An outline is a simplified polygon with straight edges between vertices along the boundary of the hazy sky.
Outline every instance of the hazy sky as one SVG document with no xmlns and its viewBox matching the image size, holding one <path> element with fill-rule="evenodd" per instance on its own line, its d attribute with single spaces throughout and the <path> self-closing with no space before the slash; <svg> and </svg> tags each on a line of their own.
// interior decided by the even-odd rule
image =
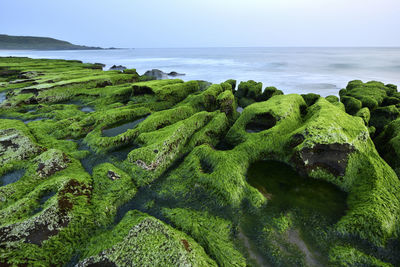
<svg viewBox="0 0 400 267">
<path fill-rule="evenodd" d="M 148 0 L 144 1 L 126 0 L 0 0 L 0 33 L 15 35 L 48 36 L 69 41 L 76 44 L 93 45 L 107 47 L 194 47 L 235 46 L 400 46 L 400 0 L 228 0 Z"/>
</svg>

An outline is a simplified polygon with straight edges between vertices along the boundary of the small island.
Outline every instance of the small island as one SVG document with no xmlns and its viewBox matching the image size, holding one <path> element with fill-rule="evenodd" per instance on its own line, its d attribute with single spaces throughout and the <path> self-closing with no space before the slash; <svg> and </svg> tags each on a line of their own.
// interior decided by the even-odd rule
<svg viewBox="0 0 400 267">
<path fill-rule="evenodd" d="M 277 88 L 254 81 L 228 80 L 217 85 L 204 81 L 184 81 L 180 79 L 160 79 L 140 74 L 134 69 L 102 71 L 102 64 L 90 64 L 75 60 L 36 59 L 3 56 L 0 60 L 0 266 L 9 266 L 295 266 L 396 266 L 400 264 L 399 241 L 400 216 L 400 95 L 396 85 L 377 82 L 352 81 L 335 96 L 322 97 L 316 94 L 285 94 Z"/>
<path fill-rule="evenodd" d="M 2 34 L 0 34 L 0 50 L 99 50 L 104 48 L 98 47 L 94 47 L 79 45 L 75 45 L 70 43 L 66 41 L 58 40 L 53 38 L 43 37 L 21 36 L 13 36 Z"/>
</svg>

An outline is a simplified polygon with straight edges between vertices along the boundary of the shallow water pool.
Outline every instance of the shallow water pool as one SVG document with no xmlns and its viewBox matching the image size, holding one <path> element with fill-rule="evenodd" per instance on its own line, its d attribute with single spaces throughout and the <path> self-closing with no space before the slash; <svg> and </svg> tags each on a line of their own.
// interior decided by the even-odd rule
<svg viewBox="0 0 400 267">
<path fill-rule="evenodd" d="M 130 129 L 132 129 L 136 127 L 139 123 L 145 120 L 145 118 L 142 118 L 137 120 L 123 124 L 113 128 L 105 129 L 103 130 L 102 135 L 106 137 L 113 137 L 123 133 Z"/>
<path fill-rule="evenodd" d="M 23 169 L 18 169 L 20 170 L 15 170 L 11 172 L 7 173 L 1 177 L 0 178 L 0 186 L 4 186 L 9 184 L 17 182 L 18 180 L 24 176 L 25 172 L 25 170 Z"/>
</svg>

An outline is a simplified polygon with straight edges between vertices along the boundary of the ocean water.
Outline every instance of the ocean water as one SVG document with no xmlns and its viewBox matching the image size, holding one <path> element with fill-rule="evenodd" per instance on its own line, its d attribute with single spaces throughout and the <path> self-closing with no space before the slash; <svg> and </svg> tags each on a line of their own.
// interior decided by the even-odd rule
<svg viewBox="0 0 400 267">
<path fill-rule="evenodd" d="M 167 48 L 163 49 L 131 49 L 109 50 L 75 51 L 12 51 L 0 50 L 0 56 L 23 56 L 38 58 L 76 59 L 85 62 L 106 64 L 105 70 L 115 64 L 137 69 L 140 74 L 148 70 L 156 68 L 166 72 L 175 71 L 187 75 L 178 77 L 184 80 L 206 80 L 214 83 L 218 83 L 231 78 L 240 81 L 254 80 L 263 82 L 263 86 L 274 86 L 286 93 L 306 93 L 313 92 L 326 96 L 332 94 L 337 95 L 339 90 L 345 86 L 349 80 L 359 79 L 364 81 L 375 80 L 400 85 L 400 48 Z"/>
</svg>

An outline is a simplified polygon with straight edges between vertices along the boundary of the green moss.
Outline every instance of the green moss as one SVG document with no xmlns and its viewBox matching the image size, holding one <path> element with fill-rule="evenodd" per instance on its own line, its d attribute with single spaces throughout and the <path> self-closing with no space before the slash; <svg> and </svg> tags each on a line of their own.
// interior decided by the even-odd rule
<svg viewBox="0 0 400 267">
<path fill-rule="evenodd" d="M 272 97 L 272 96 L 279 95 L 283 95 L 283 92 L 275 87 L 266 87 L 263 92 L 260 98 L 261 101 L 265 101 Z"/>
<path fill-rule="evenodd" d="M 330 96 L 325 97 L 326 100 L 333 104 L 339 102 L 339 98 L 337 96 L 333 95 L 328 95 Z"/>
<path fill-rule="evenodd" d="M 364 266 L 389 267 L 394 265 L 383 262 L 354 248 L 346 246 L 337 246 L 332 249 L 330 254 L 331 262 L 337 266 Z"/>
<path fill-rule="evenodd" d="M 368 108 L 364 107 L 365 108 L 360 109 L 355 115 L 362 118 L 366 126 L 367 124 L 368 126 L 370 119 L 370 112 Z"/>
<path fill-rule="evenodd" d="M 0 245 L 0 263 L 38 265 L 64 265 L 74 257 L 80 257 L 80 267 L 91 263 L 125 265 L 158 263 L 162 265 L 231 265 L 260 264 L 258 255 L 275 265 L 298 266 L 309 264 L 310 256 L 297 242 L 304 242 L 310 251 L 321 251 L 321 257 L 311 256 L 323 266 L 329 253 L 332 265 L 343 265 L 399 263 L 392 243 L 399 237 L 400 185 L 395 173 L 386 162 L 398 172 L 398 107 L 394 104 L 399 97 L 395 86 L 374 82 L 353 81 L 340 92 L 342 103 L 333 96 L 323 98 L 312 95 L 285 95 L 274 87 L 267 87 L 261 94 L 261 83 L 243 82 L 235 93 L 235 81 L 216 84 L 200 81 L 185 82 L 178 80 L 143 81 L 147 78 L 138 76 L 135 70 L 102 72 L 99 66 L 74 61 L 15 58 L 0 58 L 0 72 L 7 76 L 0 79 L 0 91 L 7 91 L 8 98 L 0 107 L 0 116 L 13 119 L 0 119 L 1 166 L 0 175 L 21 172 L 22 177 L 16 182 L 0 187 L 0 234 L 9 241 Z M 346 214 L 333 225 L 326 215 L 307 216 L 302 207 L 278 212 L 273 198 L 248 183 L 249 170 L 260 160 L 277 160 L 292 166 L 298 174 L 328 182 L 348 193 Z M 376 127 L 376 146 L 386 161 L 380 158 L 370 137 Z M 236 111 L 237 103 L 246 107 L 240 115 Z M 126 212 L 131 209 L 140 209 L 153 216 L 134 211 Z M 118 131 L 114 137 L 108 132 L 117 127 Z M 184 232 L 174 229 L 164 222 L 169 222 Z M 53 229 L 48 235 L 43 229 Z M 19 151 L 12 143 L 18 143 Z"/>
<path fill-rule="evenodd" d="M 237 81 L 232 79 L 228 79 L 230 80 L 225 81 L 230 84 L 232 89 L 233 93 L 237 90 L 234 89 L 236 89 L 236 85 Z"/>
<path fill-rule="evenodd" d="M 238 89 L 235 95 L 236 97 L 240 98 L 244 97 L 256 100 L 261 94 L 262 92 L 262 83 L 253 81 L 254 80 L 250 80 L 246 82 L 243 81 L 239 83 Z"/>
<path fill-rule="evenodd" d="M 353 97 L 349 96 L 343 96 L 342 98 L 341 96 L 341 101 L 344 105 L 347 113 L 354 115 L 355 114 L 360 110 L 362 106 L 362 102 L 359 100 Z"/>
<path fill-rule="evenodd" d="M 135 265 L 152 266 L 180 266 L 184 265 L 197 266 L 216 266 L 215 262 L 207 256 L 203 249 L 190 237 L 176 230 L 162 222 L 148 215 L 135 211 L 129 211 L 118 225 L 112 230 L 106 231 L 101 235 L 93 238 L 85 250 L 84 257 L 89 257 L 79 263 L 78 266 L 87 266 L 94 263 L 103 264 L 106 262 L 112 262 L 119 266 L 131 266 Z"/>
<path fill-rule="evenodd" d="M 382 156 L 385 160 L 396 172 L 399 178 L 400 176 L 400 165 L 399 161 L 400 153 L 400 119 L 397 119 L 386 126 L 384 130 L 375 140 L 376 146 Z"/>
<path fill-rule="evenodd" d="M 376 109 L 371 112 L 371 116 L 370 125 L 374 126 L 377 130 L 379 132 L 381 132 L 385 126 L 386 125 L 400 117 L 400 112 L 397 108 L 396 106 L 392 105 L 391 106 L 381 107 L 380 107 Z"/>
<path fill-rule="evenodd" d="M 308 93 L 310 94 L 303 94 L 302 96 L 308 107 L 309 106 L 310 106 L 314 104 L 320 97 L 320 95 L 312 93 Z"/>
<path fill-rule="evenodd" d="M 189 118 L 153 132 L 143 133 L 138 136 L 137 141 L 141 147 L 129 153 L 128 158 L 129 162 L 136 164 L 140 168 L 147 171 L 149 178 L 143 173 L 139 183 L 141 184 L 147 180 L 151 181 L 166 169 L 171 163 L 182 155 L 186 144 L 194 134 L 210 121 L 213 116 L 214 115 L 206 112 L 199 112 Z"/>
<path fill-rule="evenodd" d="M 193 237 L 199 244 L 203 246 L 210 255 L 215 259 L 219 266 L 246 266 L 246 261 L 239 251 L 236 250 L 232 240 L 232 225 L 226 220 L 211 215 L 206 212 L 200 212 L 192 210 L 177 208 L 179 209 L 164 209 L 163 211 L 167 218 L 173 222 L 177 227 Z"/>
<path fill-rule="evenodd" d="M 238 104 L 239 106 L 244 108 L 256 102 L 255 100 L 250 98 L 243 97 L 238 100 Z"/>
<path fill-rule="evenodd" d="M 116 214 L 118 206 L 119 207 L 134 197 L 137 191 L 132 179 L 128 174 L 109 163 L 105 163 L 95 167 L 93 171 L 93 195 L 92 202 L 95 209 L 96 219 L 96 224 L 104 226 L 112 223 L 114 217 Z M 118 178 L 113 180 L 111 176 L 115 174 Z"/>
<path fill-rule="evenodd" d="M 392 89 L 385 87 L 383 83 L 372 81 L 365 83 L 360 82 L 362 81 L 353 81 L 348 84 L 346 94 L 347 96 L 351 96 L 361 101 L 363 107 L 367 107 L 372 110 L 382 104 L 383 100 L 387 95 L 387 93 L 392 91 Z"/>
</svg>

